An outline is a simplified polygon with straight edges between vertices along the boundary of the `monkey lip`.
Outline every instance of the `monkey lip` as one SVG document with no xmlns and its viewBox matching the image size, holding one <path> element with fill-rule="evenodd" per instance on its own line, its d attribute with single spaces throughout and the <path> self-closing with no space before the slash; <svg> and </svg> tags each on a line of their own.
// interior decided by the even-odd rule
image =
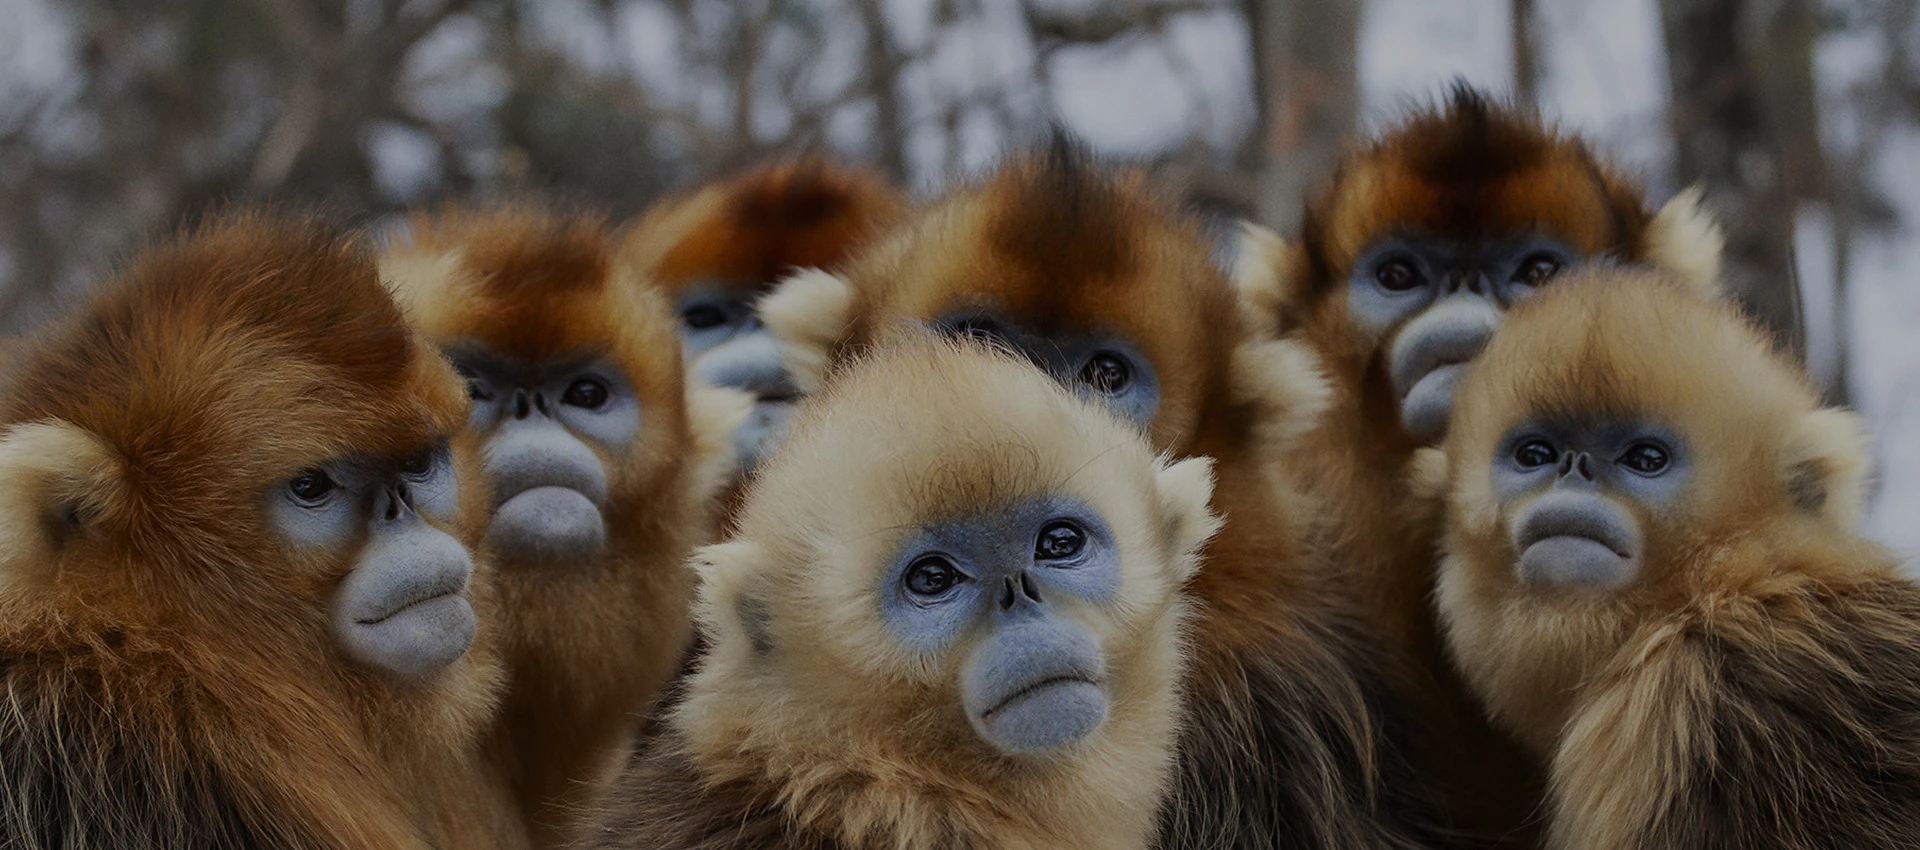
<svg viewBox="0 0 1920 850">
<path fill-rule="evenodd" d="M 1050 676 L 1022 686 L 984 711 L 981 716 L 982 722 L 990 722 L 1010 708 L 1053 689 L 1082 685 L 1098 688 L 1101 684 L 1098 680 L 1090 676 L 1076 672 Z"/>
<path fill-rule="evenodd" d="M 424 609 L 444 600 L 454 599 L 464 604 L 464 595 L 468 587 L 468 576 L 467 572 L 437 571 L 434 575 L 423 580 L 411 582 L 385 598 L 381 607 L 376 609 L 369 615 L 356 617 L 355 622 L 364 625 L 378 625 L 415 609 Z"/>
<path fill-rule="evenodd" d="M 780 387 L 760 391 L 756 395 L 757 404 L 788 405 L 800 400 L 801 394 L 797 389 L 789 387 Z"/>
</svg>

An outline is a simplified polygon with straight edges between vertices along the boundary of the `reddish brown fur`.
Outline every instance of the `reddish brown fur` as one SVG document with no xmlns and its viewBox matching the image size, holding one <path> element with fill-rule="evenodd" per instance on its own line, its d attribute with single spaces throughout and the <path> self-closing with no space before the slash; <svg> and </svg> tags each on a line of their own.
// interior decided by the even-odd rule
<svg viewBox="0 0 1920 850">
<path fill-rule="evenodd" d="M 672 292 L 698 284 L 765 290 L 792 268 L 837 266 L 903 213 L 904 201 L 882 178 L 868 171 L 837 166 L 814 158 L 766 165 L 655 206 L 623 238 L 622 254 Z"/>
<path fill-rule="evenodd" d="M 1235 350 L 1250 337 L 1197 224 L 1148 190 L 1139 174 L 1109 172 L 1063 142 L 1040 154 L 1014 158 L 988 177 L 928 207 L 847 268 L 853 297 L 844 334 L 829 347 L 832 361 L 881 337 L 894 322 L 932 319 L 962 308 L 989 308 L 1039 334 L 1118 331 L 1144 350 L 1160 375 L 1161 400 L 1150 434 L 1152 444 L 1177 456 L 1207 455 L 1219 461 L 1214 505 L 1228 525 L 1206 548 L 1205 565 L 1190 587 L 1203 604 L 1194 646 L 1189 703 L 1193 718 L 1182 746 L 1181 787 L 1163 817 L 1162 842 L 1169 846 L 1397 846 L 1412 840 L 1400 819 L 1419 820 L 1410 801 L 1425 789 L 1389 776 L 1398 757 L 1385 739 L 1400 732 L 1388 677 L 1351 617 L 1347 601 L 1301 542 L 1300 518 L 1310 513 L 1289 475 L 1273 462 L 1272 412 L 1235 391 Z"/>
<path fill-rule="evenodd" d="M 548 567 L 502 562 L 499 580 L 508 633 L 506 655 L 513 677 L 500 732 L 523 798 L 544 841 L 557 841 L 576 807 L 609 779 L 637 724 L 673 671 L 690 636 L 691 575 L 681 564 L 691 547 L 708 534 L 711 489 L 696 451 L 673 319 L 660 292 L 613 257 L 613 243 L 598 220 L 529 209 L 454 212 L 414 219 L 411 245 L 392 249 L 383 261 L 428 337 L 441 345 L 483 344 L 491 353 L 531 363 L 599 354 L 623 372 L 640 397 L 640 434 L 624 456 L 602 454 L 609 473 L 606 546 L 593 562 Z"/>
<path fill-rule="evenodd" d="M 1558 848 L 1831 848 L 1908 846 L 1920 829 L 1920 590 L 1898 572 L 1897 559 L 1856 531 L 1865 459 L 1858 423 L 1848 414 L 1823 409 L 1805 374 L 1772 351 L 1769 339 L 1727 304 L 1707 302 L 1653 276 L 1601 272 L 1518 306 L 1461 390 L 1450 436 L 1449 529 L 1439 597 L 1451 649 L 1495 716 L 1552 762 L 1550 846 Z M 1498 438 L 1520 422 L 1548 417 L 1568 422 L 1646 421 L 1670 430 L 1685 448 L 1686 466 L 1671 501 L 1657 509 L 1626 502 L 1644 536 L 1636 578 L 1615 590 L 1538 587 L 1519 580 L 1508 511 L 1495 497 L 1489 471 Z"/>
<path fill-rule="evenodd" d="M 477 731 L 493 709 L 498 673 L 486 620 L 469 656 L 428 684 L 402 686 L 348 664 L 329 635 L 329 602 L 348 565 L 286 550 L 266 520 L 263 496 L 275 483 L 323 460 L 350 454 L 405 455 L 452 435 L 466 417 L 459 378 L 410 334 L 365 253 L 319 227 L 241 216 L 144 253 L 81 312 L 22 348 L 0 407 L 8 432 L 10 511 L 43 511 L 44 521 L 10 515 L 7 550 L 0 557 L 0 765 L 0 843 L 22 847 L 369 847 L 502 840 L 499 800 L 477 760 Z M 460 538 L 473 540 L 484 505 L 477 493 L 464 501 Z M 474 607 L 487 605 L 484 571 L 475 575 Z"/>
<path fill-rule="evenodd" d="M 1420 443 L 1404 431 L 1386 365 L 1387 338 L 1358 329 L 1347 317 L 1346 287 L 1354 257 L 1380 238 L 1403 234 L 1472 242 L 1534 232 L 1556 236 L 1584 253 L 1635 261 L 1647 259 L 1651 214 L 1642 195 L 1574 138 L 1558 135 L 1535 119 L 1461 87 L 1439 108 L 1417 112 L 1399 126 L 1352 152 L 1308 205 L 1299 261 L 1282 284 L 1290 300 L 1276 325 L 1282 332 L 1296 331 L 1326 358 L 1335 390 L 1334 411 L 1297 451 L 1298 462 L 1329 501 L 1324 541 L 1361 591 L 1372 620 L 1398 651 L 1431 673 L 1437 707 L 1459 749 L 1438 766 L 1461 798 L 1461 817 L 1473 828 L 1506 833 L 1528 820 L 1537 804 L 1542 770 L 1484 722 L 1441 653 L 1430 598 L 1440 530 L 1440 510 L 1408 489 L 1407 464 Z"/>
</svg>

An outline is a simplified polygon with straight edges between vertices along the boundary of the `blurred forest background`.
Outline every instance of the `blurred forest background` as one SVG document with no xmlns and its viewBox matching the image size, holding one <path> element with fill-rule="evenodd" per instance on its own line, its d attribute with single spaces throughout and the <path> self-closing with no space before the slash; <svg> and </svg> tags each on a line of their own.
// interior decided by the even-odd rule
<svg viewBox="0 0 1920 850">
<path fill-rule="evenodd" d="M 45 318 L 140 241 L 223 204 L 271 198 L 376 218 L 413 205 L 541 192 L 631 215 L 659 196 L 770 156 L 814 151 L 871 163 L 922 194 L 1060 123 L 1109 155 L 1142 162 L 1206 210 L 1293 229 L 1305 194 L 1345 142 L 1461 78 L 1541 110 L 1638 174 L 1656 201 L 1699 183 L 1730 229 L 1729 278 L 1751 308 L 1804 357 L 1833 398 L 1867 412 L 1880 439 L 1875 531 L 1911 555 L 1920 543 L 1920 378 L 1920 102 L 1920 0 L 910 0 L 0 0 L 0 331 L 18 332 Z"/>
</svg>

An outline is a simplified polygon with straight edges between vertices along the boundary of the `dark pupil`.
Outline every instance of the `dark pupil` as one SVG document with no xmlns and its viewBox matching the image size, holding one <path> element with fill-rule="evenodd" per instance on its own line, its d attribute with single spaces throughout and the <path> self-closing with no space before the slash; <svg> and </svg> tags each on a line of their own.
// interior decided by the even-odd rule
<svg viewBox="0 0 1920 850">
<path fill-rule="evenodd" d="M 1561 263 L 1555 258 L 1544 255 L 1536 255 L 1524 261 L 1515 276 L 1516 281 L 1532 286 L 1537 286 L 1545 282 L 1561 269 Z"/>
<path fill-rule="evenodd" d="M 324 496 L 334 488 L 334 483 L 323 471 L 313 470 L 304 473 L 292 480 L 289 485 L 290 491 L 298 498 L 308 501 L 315 501 Z"/>
<path fill-rule="evenodd" d="M 400 471 L 412 475 L 424 475 L 432 468 L 433 460 L 433 451 L 429 449 L 417 453 L 402 460 L 399 465 Z"/>
<path fill-rule="evenodd" d="M 1669 460 L 1667 453 L 1659 447 L 1644 443 L 1630 447 L 1622 460 L 1623 464 L 1637 472 L 1649 474 L 1661 471 L 1668 466 Z"/>
<path fill-rule="evenodd" d="M 1035 557 L 1042 560 L 1059 560 L 1069 558 L 1079 553 L 1085 544 L 1085 535 L 1080 529 L 1067 522 L 1055 522 L 1042 529 L 1036 544 Z"/>
<path fill-rule="evenodd" d="M 1412 266 L 1404 260 L 1390 260 L 1380 265 L 1376 271 L 1376 280 L 1387 290 L 1402 291 L 1413 288 L 1418 284 L 1418 277 Z"/>
<path fill-rule="evenodd" d="M 580 379 L 575 381 L 567 388 L 562 400 L 569 405 L 591 409 L 598 408 L 607 401 L 607 390 L 600 382 L 590 379 Z"/>
<path fill-rule="evenodd" d="M 1095 390 L 1105 393 L 1117 393 L 1125 387 L 1130 380 L 1130 371 L 1124 361 L 1114 355 L 1102 354 L 1095 356 L 1084 366 L 1080 375 L 1080 380 Z"/>
<path fill-rule="evenodd" d="M 928 557 L 917 562 L 910 568 L 906 578 L 907 587 L 914 594 L 924 596 L 934 596 L 945 592 L 961 581 L 959 573 L 951 564 L 939 557 Z"/>
<path fill-rule="evenodd" d="M 717 307 L 709 305 L 697 305 L 685 309 L 682 314 L 682 321 L 689 327 L 695 329 L 705 329 L 718 326 L 726 322 L 726 314 Z"/>
<path fill-rule="evenodd" d="M 1515 450 L 1513 455 L 1516 461 L 1524 467 L 1534 468 L 1548 465 L 1554 463 L 1557 457 L 1550 445 L 1540 440 L 1531 440 L 1521 444 Z"/>
</svg>

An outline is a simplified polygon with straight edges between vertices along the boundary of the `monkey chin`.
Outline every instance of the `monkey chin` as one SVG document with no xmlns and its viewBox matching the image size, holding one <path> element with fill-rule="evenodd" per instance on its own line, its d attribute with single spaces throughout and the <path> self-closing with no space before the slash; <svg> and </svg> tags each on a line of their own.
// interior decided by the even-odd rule
<svg viewBox="0 0 1920 850">
<path fill-rule="evenodd" d="M 600 509 L 590 498 L 576 489 L 560 486 L 536 486 L 522 491 L 506 499 L 496 509 L 487 529 L 488 542 L 499 552 L 510 559 L 545 564 L 578 561 L 597 555 L 606 544 L 606 524 Z"/>
</svg>

